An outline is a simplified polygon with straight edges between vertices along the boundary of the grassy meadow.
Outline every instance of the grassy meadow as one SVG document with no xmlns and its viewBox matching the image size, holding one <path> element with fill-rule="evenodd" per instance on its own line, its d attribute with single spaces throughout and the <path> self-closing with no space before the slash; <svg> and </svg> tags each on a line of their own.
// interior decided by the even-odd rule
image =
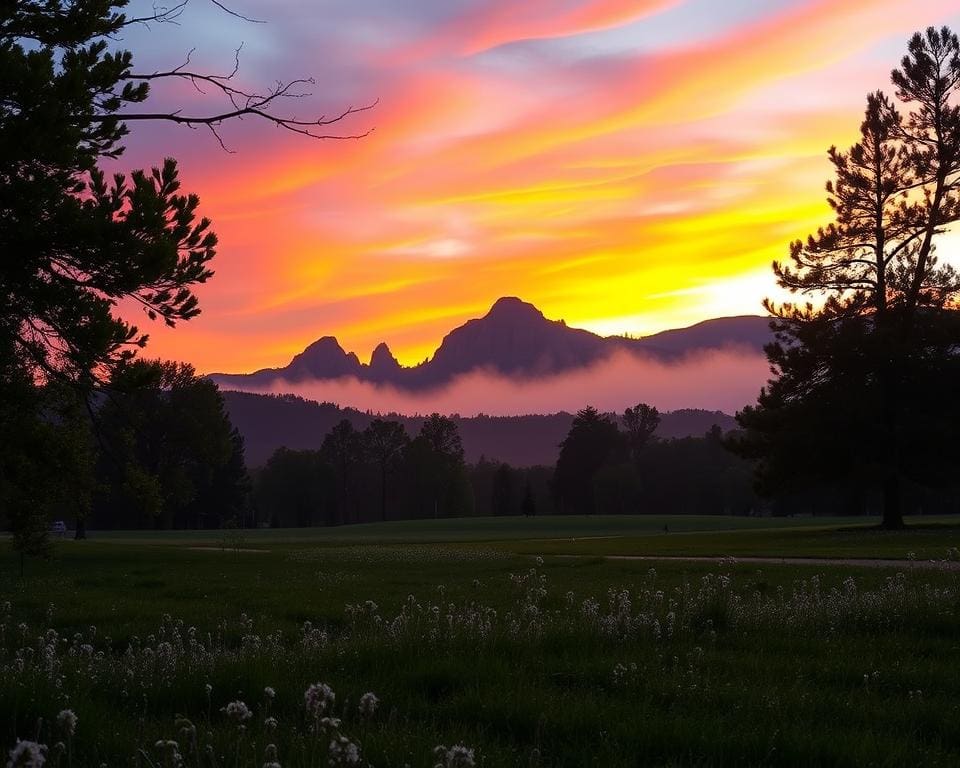
<svg viewBox="0 0 960 768">
<path fill-rule="evenodd" d="M 960 528 L 947 519 L 914 520 L 906 533 L 883 533 L 855 520 L 601 517 L 416 521 L 320 530 L 96 534 L 88 542 L 59 541 L 49 562 L 29 561 L 23 579 L 7 542 L 0 543 L 0 740 L 5 755 L 22 738 L 47 745 L 47 765 L 96 766 L 406 766 L 955 765 L 960 763 L 960 571 L 955 569 Z M 898 558 L 897 566 L 736 562 L 732 556 Z M 717 562 L 618 560 L 607 556 L 708 555 L 728 558 Z"/>
</svg>

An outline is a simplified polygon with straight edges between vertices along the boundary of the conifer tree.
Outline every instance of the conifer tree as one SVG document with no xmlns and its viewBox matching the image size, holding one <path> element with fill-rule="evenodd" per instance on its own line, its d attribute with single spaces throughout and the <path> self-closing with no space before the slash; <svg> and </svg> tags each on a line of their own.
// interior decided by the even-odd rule
<svg viewBox="0 0 960 768">
<path fill-rule="evenodd" d="M 936 481 L 953 454 L 950 443 L 937 439 L 940 424 L 956 417 L 951 390 L 956 384 L 956 353 L 960 340 L 956 311 L 960 279 L 954 267 L 937 262 L 936 237 L 960 215 L 960 43 L 952 30 L 931 28 L 912 37 L 900 67 L 892 72 L 895 100 L 880 92 L 869 95 L 859 141 L 848 150 L 829 149 L 835 178 L 825 186 L 836 221 L 791 246 L 789 262 L 772 265 L 780 285 L 807 299 L 777 307 L 768 301 L 777 340 L 766 349 L 775 376 L 761 393 L 758 404 L 737 415 L 745 433 L 732 442 L 735 449 L 759 461 L 760 485 L 770 493 L 807 480 L 867 483 L 881 488 L 885 527 L 902 528 L 902 478 L 924 483 Z"/>
</svg>

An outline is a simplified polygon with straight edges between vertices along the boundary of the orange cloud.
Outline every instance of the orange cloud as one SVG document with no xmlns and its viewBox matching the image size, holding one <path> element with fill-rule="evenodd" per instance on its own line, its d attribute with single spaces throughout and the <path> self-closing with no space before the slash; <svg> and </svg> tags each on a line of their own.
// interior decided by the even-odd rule
<svg viewBox="0 0 960 768">
<path fill-rule="evenodd" d="M 235 156 L 183 147 L 184 186 L 198 193 L 222 240 L 214 280 L 199 290 L 205 314 L 172 332 L 156 327 L 149 354 L 192 360 L 203 370 L 240 371 L 282 363 L 313 339 L 331 333 L 364 358 L 379 341 L 387 341 L 403 363 L 415 363 L 431 352 L 449 328 L 485 311 L 500 294 L 518 294 L 553 316 L 603 332 L 649 332 L 722 314 L 758 312 L 761 296 L 774 290 L 768 262 L 783 255 L 787 242 L 830 219 L 821 188 L 829 173 L 825 147 L 854 138 L 866 92 L 884 85 L 908 34 L 927 23 L 960 22 L 956 0 L 797 0 L 775 11 L 758 5 L 739 24 L 718 24 L 685 43 L 658 45 L 655 36 L 632 52 L 621 43 L 607 51 L 607 29 L 621 36 L 708 8 L 719 17 L 725 15 L 705 0 L 630 2 L 623 0 L 475 2 L 470 11 L 385 30 L 340 8 L 338 38 L 357 26 L 356 45 L 337 48 L 358 71 L 355 102 L 379 95 L 381 104 L 344 128 L 376 127 L 371 136 L 356 142 L 316 143 L 250 123 L 226 131 Z M 327 49 L 319 43 L 302 62 L 307 72 Z M 512 42 L 540 41 L 487 55 L 474 55 Z M 339 98 L 321 89 L 333 109 Z M 340 92 L 336 79 L 320 82 Z M 572 40 L 584 45 L 571 57 Z"/>
</svg>

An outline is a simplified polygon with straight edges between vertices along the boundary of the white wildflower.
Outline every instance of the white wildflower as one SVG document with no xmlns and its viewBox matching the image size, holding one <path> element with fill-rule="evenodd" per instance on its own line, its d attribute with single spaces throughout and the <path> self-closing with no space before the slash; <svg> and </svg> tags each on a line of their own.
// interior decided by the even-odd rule
<svg viewBox="0 0 960 768">
<path fill-rule="evenodd" d="M 267 699 L 272 701 L 276 697 L 275 688 L 268 686 L 264 688 L 264 694 Z"/>
<path fill-rule="evenodd" d="M 278 722 L 276 718 L 272 717 L 267 717 L 264 721 L 264 729 L 269 733 L 273 733 L 277 730 Z"/>
<path fill-rule="evenodd" d="M 335 699 L 335 695 L 333 691 L 327 684 L 318 682 L 309 686 L 304 695 L 305 705 L 307 712 L 316 719 L 325 714 L 332 709 Z"/>
<path fill-rule="evenodd" d="M 328 749 L 329 761 L 330 766 L 338 767 L 343 766 L 359 766 L 361 763 L 361 759 L 358 745 L 345 736 L 341 735 L 331 741 Z"/>
<path fill-rule="evenodd" d="M 457 744 L 448 748 L 442 745 L 438 746 L 434 749 L 434 754 L 439 759 L 433 768 L 475 768 L 475 762 L 474 750 L 466 747 L 461 744 Z"/>
<path fill-rule="evenodd" d="M 78 718 L 72 709 L 65 709 L 60 711 L 57 717 L 57 723 L 62 732 L 66 735 L 71 737 L 75 734 L 76 726 Z"/>
<path fill-rule="evenodd" d="M 14 747 L 9 753 L 10 760 L 7 764 L 7 768 L 42 768 L 46 759 L 47 746 L 31 741 L 18 741 Z"/>
<path fill-rule="evenodd" d="M 362 717 L 372 717 L 375 713 L 379 704 L 379 698 L 372 692 L 367 692 L 360 697 L 358 709 Z"/>
<path fill-rule="evenodd" d="M 319 719 L 318 723 L 319 729 L 323 732 L 340 729 L 339 728 L 341 724 L 341 719 L 333 717 L 324 717 Z"/>
<path fill-rule="evenodd" d="M 282 768 L 278 760 L 278 754 L 276 745 L 271 743 L 266 746 L 265 751 L 265 761 L 262 768 Z"/>
<path fill-rule="evenodd" d="M 179 742 L 172 740 L 161 740 L 156 742 L 155 747 L 160 751 L 165 753 L 165 764 L 177 767 L 183 766 L 183 759 L 179 749 Z"/>
<path fill-rule="evenodd" d="M 252 717 L 252 712 L 243 701 L 238 700 L 229 703 L 221 710 L 229 719 L 239 724 L 241 724 Z"/>
</svg>

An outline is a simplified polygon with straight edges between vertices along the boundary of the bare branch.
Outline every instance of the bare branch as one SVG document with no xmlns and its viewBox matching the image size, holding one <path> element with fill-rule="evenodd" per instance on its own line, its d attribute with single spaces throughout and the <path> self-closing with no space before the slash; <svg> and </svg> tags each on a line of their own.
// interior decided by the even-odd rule
<svg viewBox="0 0 960 768">
<path fill-rule="evenodd" d="M 170 23 L 177 24 L 176 20 L 184 11 L 191 0 L 180 0 L 182 1 L 169 8 L 162 8 L 154 4 L 154 14 L 147 16 L 130 18 L 124 20 L 123 25 L 127 26 L 135 24 L 141 24 L 148 27 L 150 23 Z"/>
<path fill-rule="evenodd" d="M 207 124 L 208 128 L 215 138 L 223 151 L 230 154 L 234 154 L 236 152 L 228 148 L 224 143 L 222 138 L 218 132 L 216 125 L 212 124 Z"/>
<path fill-rule="evenodd" d="M 168 23 L 177 24 L 177 20 L 183 13 L 191 0 L 181 0 L 169 8 L 165 8 L 155 3 L 153 7 L 154 13 L 147 16 L 130 18 L 123 21 L 123 27 L 135 24 L 142 24 L 148 27 L 150 23 Z M 267 21 L 245 16 L 235 11 L 219 0 L 208 0 L 215 6 L 229 15 L 249 23 L 264 24 Z"/>
<path fill-rule="evenodd" d="M 299 95 L 286 92 L 291 86 L 313 81 L 297 80 L 280 86 L 266 96 L 250 95 L 248 104 L 223 113 L 204 116 L 186 116 L 177 111 L 169 113 L 145 113 L 98 115 L 90 117 L 90 121 L 101 122 L 109 120 L 132 121 L 167 121 L 190 126 L 209 125 L 216 126 L 228 120 L 251 116 L 263 119 L 291 132 L 321 140 L 350 140 L 364 138 L 373 132 L 373 128 L 354 134 L 338 134 L 318 133 L 313 129 L 337 123 L 352 115 L 361 113 L 372 109 L 379 103 L 379 99 L 369 104 L 358 107 L 351 106 L 332 118 L 327 119 L 323 116 L 315 120 L 301 120 L 295 117 L 283 117 L 271 114 L 265 108 L 275 100 L 284 96 L 295 97 Z M 239 95 L 245 95 L 238 91 L 234 92 Z"/>
<path fill-rule="evenodd" d="M 229 73 L 221 75 L 202 73 L 187 69 L 195 48 L 191 50 L 182 64 L 170 70 L 147 73 L 130 73 L 125 76 L 126 80 L 149 81 L 168 79 L 177 79 L 189 81 L 198 92 L 205 94 L 204 85 L 216 88 L 230 103 L 233 109 L 216 114 L 192 117 L 185 116 L 178 110 L 169 113 L 123 114 L 111 114 L 108 119 L 131 120 L 164 120 L 194 127 L 204 125 L 209 127 L 222 148 L 229 152 L 221 137 L 213 127 L 229 120 L 251 116 L 264 119 L 283 129 L 316 139 L 331 140 L 361 139 L 371 134 L 372 128 L 357 134 L 333 134 L 317 132 L 316 128 L 334 124 L 354 114 L 370 110 L 378 104 L 379 99 L 360 107 L 349 107 L 338 115 L 327 119 L 326 114 L 314 119 L 302 120 L 294 116 L 286 117 L 273 114 L 270 109 L 274 102 L 283 99 L 302 99 L 311 95 L 311 91 L 299 87 L 316 85 L 314 78 L 302 78 L 284 82 L 279 80 L 267 94 L 251 92 L 235 86 L 232 82 L 240 67 L 241 44 L 235 51 L 234 67 Z M 108 116 L 95 116 L 93 120 L 104 121 Z"/>
<path fill-rule="evenodd" d="M 252 23 L 264 24 L 266 21 L 251 18 L 234 11 L 218 0 L 210 0 L 210 2 L 228 14 L 245 21 Z"/>
</svg>

